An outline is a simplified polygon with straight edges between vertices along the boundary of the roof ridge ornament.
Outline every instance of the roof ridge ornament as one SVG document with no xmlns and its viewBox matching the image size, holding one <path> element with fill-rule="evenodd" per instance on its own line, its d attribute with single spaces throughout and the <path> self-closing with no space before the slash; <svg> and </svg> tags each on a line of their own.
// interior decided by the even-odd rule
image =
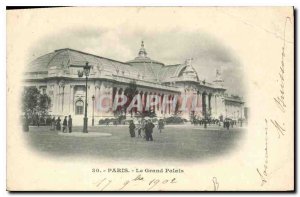
<svg viewBox="0 0 300 197">
<path fill-rule="evenodd" d="M 192 62 L 193 58 L 189 58 L 185 60 L 185 64 L 188 66 L 191 66 L 192 68 Z"/>
<path fill-rule="evenodd" d="M 147 57 L 147 53 L 144 47 L 144 42 L 142 39 L 141 43 L 141 47 L 138 54 L 139 57 Z"/>
<path fill-rule="evenodd" d="M 216 81 L 223 81 L 222 76 L 220 69 L 217 68 L 216 71 Z"/>
<path fill-rule="evenodd" d="M 222 76 L 221 69 L 218 69 L 217 67 L 216 72 L 216 79 L 214 81 L 215 84 L 221 87 L 225 86 L 224 85 L 224 79 L 223 81 Z"/>
</svg>

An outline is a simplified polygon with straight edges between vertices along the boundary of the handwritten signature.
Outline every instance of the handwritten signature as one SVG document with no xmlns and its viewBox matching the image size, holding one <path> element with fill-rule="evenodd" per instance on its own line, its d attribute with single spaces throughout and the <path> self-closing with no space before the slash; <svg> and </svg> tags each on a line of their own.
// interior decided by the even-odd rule
<svg viewBox="0 0 300 197">
<path fill-rule="evenodd" d="M 265 119 L 265 149 L 264 147 L 265 154 L 265 158 L 263 170 L 262 174 L 258 168 L 256 169 L 258 174 L 259 174 L 261 181 L 261 186 L 263 186 L 266 182 L 267 184 L 268 168 L 268 121 L 269 120 Z"/>
<path fill-rule="evenodd" d="M 283 42 L 281 56 L 281 62 L 279 70 L 279 96 L 277 96 L 273 98 L 276 105 L 280 111 L 280 112 L 285 113 L 286 111 L 286 104 L 285 97 L 286 99 L 285 90 L 285 61 L 286 37 L 286 32 L 287 22 L 290 22 L 291 24 L 291 19 L 290 17 L 286 17 L 284 29 Z M 271 119 L 270 120 L 271 122 L 274 127 L 275 127 L 279 138 L 285 134 L 285 123 L 280 124 L 279 121 Z"/>
<path fill-rule="evenodd" d="M 291 22 L 291 18 L 290 17 L 286 17 L 284 30 L 283 43 L 281 55 L 281 64 L 279 74 L 279 96 L 274 97 L 274 101 L 276 105 L 279 109 L 281 112 L 285 113 L 286 109 L 285 96 L 285 57 L 286 39 L 285 35 L 286 33 L 286 26 L 288 21 Z"/>
</svg>

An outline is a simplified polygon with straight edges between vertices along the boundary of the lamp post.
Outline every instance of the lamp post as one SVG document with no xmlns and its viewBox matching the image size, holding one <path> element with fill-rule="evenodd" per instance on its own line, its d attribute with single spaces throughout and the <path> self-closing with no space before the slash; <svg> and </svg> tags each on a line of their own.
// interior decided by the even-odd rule
<svg viewBox="0 0 300 197">
<path fill-rule="evenodd" d="M 87 61 L 86 64 L 83 68 L 83 71 L 78 71 L 78 77 L 83 77 L 84 74 L 86 79 L 85 82 L 86 82 L 85 87 L 85 94 L 86 92 L 85 99 L 85 111 L 84 118 L 83 133 L 88 133 L 88 129 L 87 128 L 88 124 L 87 111 L 87 83 L 90 70 L 91 67 Z"/>
<path fill-rule="evenodd" d="M 94 126 L 94 107 L 95 101 L 95 97 L 93 94 L 92 98 L 93 104 L 92 119 L 92 126 Z"/>
<path fill-rule="evenodd" d="M 204 106 L 204 128 L 207 128 L 207 103 L 205 102 L 206 100 L 205 96 L 206 96 L 205 94 L 204 99 L 204 104 L 203 102 Z"/>
<path fill-rule="evenodd" d="M 243 124 L 243 110 L 241 108 L 241 120 L 240 125 L 242 128 Z"/>
</svg>

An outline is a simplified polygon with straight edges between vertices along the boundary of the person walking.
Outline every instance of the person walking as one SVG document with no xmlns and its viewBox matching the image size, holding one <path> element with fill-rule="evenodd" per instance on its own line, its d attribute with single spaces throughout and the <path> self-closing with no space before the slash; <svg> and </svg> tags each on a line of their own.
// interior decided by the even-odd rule
<svg viewBox="0 0 300 197">
<path fill-rule="evenodd" d="M 146 128 L 146 141 L 153 141 L 152 132 L 153 134 L 153 129 L 155 126 L 151 121 L 147 121 L 145 128 Z"/>
<path fill-rule="evenodd" d="M 163 128 L 164 130 L 164 125 L 163 120 L 160 119 L 158 123 L 158 128 L 161 134 L 162 130 Z"/>
<path fill-rule="evenodd" d="M 63 121 L 63 133 L 67 132 L 67 117 L 66 115 Z M 66 130 L 66 131 L 65 132 L 65 130 Z"/>
<path fill-rule="evenodd" d="M 72 133 L 72 120 L 71 115 L 69 115 L 68 124 L 69 133 Z"/>
<path fill-rule="evenodd" d="M 145 141 L 149 141 L 149 131 L 148 120 L 145 120 L 144 125 L 144 138 L 147 140 Z"/>
<path fill-rule="evenodd" d="M 55 130 L 55 116 L 53 116 L 53 118 L 51 120 L 51 129 L 49 130 Z"/>
<path fill-rule="evenodd" d="M 150 131 L 149 140 L 152 141 L 153 141 L 153 135 L 152 137 L 153 132 L 153 128 L 156 126 L 152 123 L 152 121 L 149 122 L 150 127 Z"/>
<path fill-rule="evenodd" d="M 142 131 L 142 126 L 141 124 L 138 128 L 138 137 L 142 137 L 141 133 Z"/>
<path fill-rule="evenodd" d="M 135 137 L 135 128 L 136 128 L 134 123 L 131 119 L 129 127 L 130 136 L 132 137 Z"/>
<path fill-rule="evenodd" d="M 61 120 L 59 116 L 56 122 L 56 130 L 60 131 L 61 129 Z"/>
</svg>

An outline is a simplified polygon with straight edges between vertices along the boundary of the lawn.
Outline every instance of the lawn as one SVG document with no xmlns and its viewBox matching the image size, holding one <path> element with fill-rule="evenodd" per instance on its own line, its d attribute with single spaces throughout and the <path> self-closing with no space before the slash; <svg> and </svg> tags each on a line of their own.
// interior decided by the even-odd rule
<svg viewBox="0 0 300 197">
<path fill-rule="evenodd" d="M 228 131 L 222 128 L 217 127 L 205 129 L 200 126 L 194 126 L 190 125 L 186 126 L 181 125 L 179 126 L 166 126 L 162 133 L 158 132 L 157 128 L 154 129 L 153 135 L 154 141 L 148 142 L 141 138 L 131 138 L 129 135 L 128 126 L 98 126 L 89 128 L 89 133 L 101 132 L 113 134 L 110 136 L 104 136 L 84 137 L 60 135 L 57 131 L 50 131 L 48 127 L 31 127 L 29 132 L 25 134 L 31 147 L 39 152 L 49 154 L 56 157 L 75 156 L 88 156 L 104 158 L 141 160 L 146 159 L 172 160 L 195 159 L 208 159 L 228 152 L 236 148 L 246 130 L 239 128 L 233 128 Z M 81 132 L 82 127 L 75 127 L 73 132 Z"/>
</svg>

